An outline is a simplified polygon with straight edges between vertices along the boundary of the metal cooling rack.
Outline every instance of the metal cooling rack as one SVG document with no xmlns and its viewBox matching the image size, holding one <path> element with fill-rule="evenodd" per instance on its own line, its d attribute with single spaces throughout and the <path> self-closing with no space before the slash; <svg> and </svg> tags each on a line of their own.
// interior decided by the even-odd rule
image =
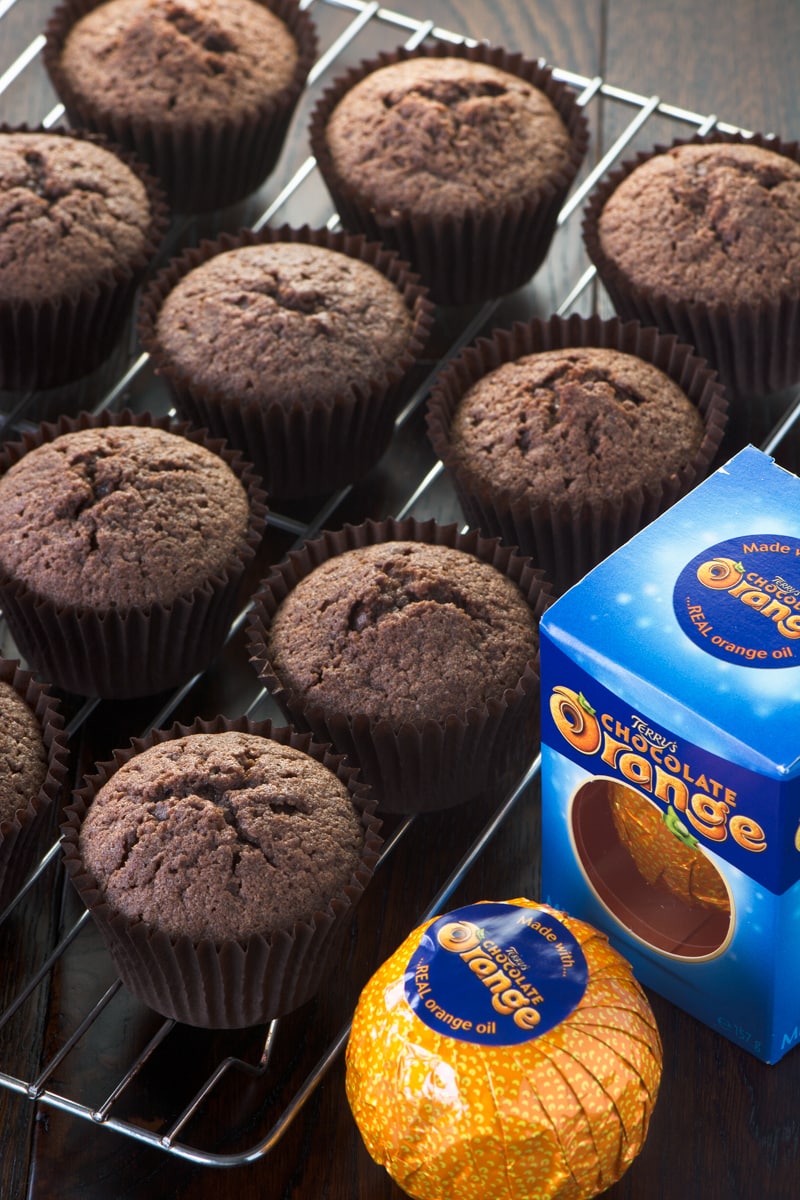
<svg viewBox="0 0 800 1200">
<path fill-rule="evenodd" d="M 220 1167 L 237 1166 L 262 1158 L 275 1146 L 343 1050 L 350 1029 L 347 1022 L 332 1039 L 265 1132 L 245 1149 L 226 1154 L 193 1143 L 188 1132 L 194 1120 L 231 1076 L 262 1080 L 264 1092 L 270 1085 L 270 1069 L 285 1019 L 273 1022 L 246 1056 L 223 1052 L 204 1079 L 155 1127 L 126 1116 L 126 1095 L 167 1050 L 176 1022 L 156 1023 L 134 1052 L 112 1065 L 113 1081 L 102 1099 L 92 1102 L 64 1093 L 54 1081 L 61 1067 L 117 998 L 122 984 L 114 978 L 98 998 L 87 997 L 85 1015 L 48 1055 L 35 1078 L 20 1078 L 0 1058 L 0 1087 L 192 1162 Z M 578 240 L 576 219 L 589 192 L 610 167 L 643 136 L 653 144 L 652 127 L 671 127 L 671 137 L 716 128 L 728 132 L 738 128 L 718 121 L 715 115 L 695 113 L 594 78 L 555 68 L 555 76 L 575 90 L 579 104 L 590 109 L 602 100 L 621 130 L 610 149 L 580 180 L 560 214 L 556 239 Z M 404 41 L 411 48 L 431 37 L 454 43 L 473 39 L 363 0 L 304 0 L 303 5 L 338 28 L 311 72 L 305 100 L 308 104 L 347 53 L 373 54 L 376 40 L 387 50 Z M 539 773 L 538 757 L 430 900 L 408 925 L 409 929 L 440 911 Z M 148 359 L 134 347 L 95 409 L 146 406 L 153 411 L 169 411 L 169 404 L 148 373 Z M 77 940 L 91 935 L 91 925 L 85 912 L 68 921 L 65 931 L 24 987 L 0 1015 L 0 1034 L 48 987 L 55 969 Z M 468 314 L 397 419 L 399 432 L 419 410 L 441 365 L 490 326 L 502 301 L 494 301 Z M 349 493 L 349 488 L 330 497 L 309 517 L 270 511 L 269 524 L 297 544 L 334 523 Z M 249 222 L 253 228 L 286 221 L 292 200 L 315 174 L 315 162 L 309 155 L 289 178 L 277 180 L 281 188 Z M 64 890 L 64 912 L 69 913 L 69 888 L 63 888 L 58 843 L 52 846 L 29 881 L 0 918 L 0 934 L 40 886 Z M 602 311 L 608 303 L 595 281 L 594 267 L 582 264 L 554 308 L 559 313 Z M 39 70 L 44 38 L 38 35 L 11 63 L 0 62 L 0 103 L 26 72 Z M 12 397 L 0 413 L 0 438 L 10 436 L 38 421 L 36 395 Z M 394 515 L 422 515 L 434 488 L 448 487 L 437 465 L 412 484 Z M 790 399 L 761 448 L 771 453 L 780 446 L 797 419 L 800 400 Z M 147 729 L 165 726 L 201 678 L 196 677 L 177 690 L 149 720 Z M 67 725 L 71 740 L 77 737 L 99 702 L 77 702 Z M 377 871 L 389 870 L 391 857 L 415 820 L 403 821 L 387 841 Z M 272 716 L 269 699 L 255 682 L 245 710 L 251 715 Z M 57 104 L 48 114 L 28 113 L 28 124 L 56 125 L 63 116 L 63 108 Z M 14 5 L 25 0 L 0 0 L 0 22 L 7 22 Z M 15 656 L 14 648 L 0 623 L 0 645 L 7 656 Z M 232 639 L 245 620 L 242 612 L 231 630 Z M 337 227 L 337 215 L 329 211 L 328 226 Z M 372 38 L 368 51 L 359 52 L 366 37 Z"/>
</svg>

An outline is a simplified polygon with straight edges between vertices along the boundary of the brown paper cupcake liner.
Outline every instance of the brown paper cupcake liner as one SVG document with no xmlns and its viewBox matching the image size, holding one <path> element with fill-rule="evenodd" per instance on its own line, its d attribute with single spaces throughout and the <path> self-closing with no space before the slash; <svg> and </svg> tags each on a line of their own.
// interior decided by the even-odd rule
<svg viewBox="0 0 800 1200">
<path fill-rule="evenodd" d="M 725 303 L 689 302 L 681 303 L 635 284 L 605 253 L 600 242 L 598 222 L 605 203 L 624 178 L 645 161 L 680 144 L 727 142 L 754 144 L 800 162 L 800 144 L 758 134 L 752 136 L 716 130 L 710 133 L 673 141 L 670 145 L 658 145 L 621 164 L 596 187 L 583 212 L 583 235 L 585 247 L 618 314 L 625 320 L 634 319 L 675 335 L 690 346 L 715 369 L 727 389 L 732 409 L 748 399 L 782 390 L 800 379 L 800 296 L 776 296 L 773 303 L 732 305 Z"/>
<path fill-rule="evenodd" d="M 368 243 L 362 235 L 348 235 L 327 230 L 285 226 L 256 233 L 244 230 L 185 251 L 160 271 L 142 297 L 138 332 L 144 348 L 151 354 L 155 370 L 167 380 L 178 414 L 196 426 L 203 427 L 241 451 L 253 463 L 271 497 L 290 499 L 320 495 L 361 480 L 380 459 L 389 445 L 408 374 L 425 349 L 433 327 L 433 306 L 415 274 L 393 253 L 377 243 Z M 171 362 L 159 345 L 157 331 L 158 312 L 167 295 L 187 273 L 214 256 L 240 246 L 294 242 L 334 250 L 371 265 L 395 285 L 414 321 L 407 349 L 385 376 L 309 405 L 299 398 L 288 397 L 285 403 L 262 404 L 254 397 L 239 402 L 198 385 L 188 374 Z"/>
<path fill-rule="evenodd" d="M 31 450 L 68 432 L 112 425 L 148 426 L 168 430 L 219 454 L 246 488 L 250 506 L 249 525 L 242 553 L 232 553 L 226 568 L 167 604 L 103 610 L 56 604 L 35 594 L 26 584 L 0 575 L 0 603 L 21 656 L 36 672 L 60 688 L 80 696 L 125 699 L 161 692 L 182 682 L 204 669 L 223 645 L 236 611 L 242 577 L 260 542 L 266 522 L 265 498 L 258 479 L 241 456 L 205 434 L 148 413 L 106 412 L 96 415 L 83 412 L 74 418 L 63 417 L 55 424 L 43 423 L 37 430 L 0 448 L 0 475 Z"/>
<path fill-rule="evenodd" d="M 389 519 L 322 533 L 277 565 L 262 583 L 248 617 L 247 632 L 251 661 L 263 683 L 295 726 L 306 729 L 360 766 L 365 781 L 373 788 L 381 813 L 437 811 L 481 798 L 489 805 L 503 798 L 510 780 L 516 780 L 533 757 L 538 715 L 538 654 L 530 661 L 516 686 L 481 707 L 455 713 L 444 722 L 431 720 L 396 724 L 359 714 L 348 715 L 318 706 L 306 706 L 302 697 L 287 690 L 272 670 L 267 649 L 269 622 L 283 599 L 302 578 L 323 562 L 350 549 L 388 541 L 411 540 L 461 549 L 492 565 L 518 585 L 538 619 L 549 603 L 549 589 L 531 563 L 497 542 L 472 533 L 460 534 L 455 525 L 440 525 L 433 521 Z"/>
<path fill-rule="evenodd" d="M 0 681 L 11 686 L 32 712 L 40 726 L 47 758 L 47 773 L 37 794 L 30 797 L 26 806 L 0 822 L 0 914 L 5 909 L 30 873 L 44 847 L 44 838 L 52 833 L 50 817 L 64 795 L 69 761 L 69 751 L 60 704 L 50 693 L 48 686 L 39 682 L 15 660 L 0 658 Z"/>
<path fill-rule="evenodd" d="M 0 389 L 10 391 L 42 390 L 69 383 L 91 372 L 109 356 L 119 340 L 133 308 L 136 291 L 157 253 L 167 229 L 169 216 L 163 188 L 145 165 L 135 156 L 104 137 L 78 129 L 68 130 L 2 124 L 0 134 L 31 133 L 68 137 L 97 145 L 118 157 L 140 179 L 146 190 L 151 216 L 146 242 L 140 254 L 124 269 L 106 269 L 92 285 L 72 295 L 37 302 L 0 297 Z"/>
<path fill-rule="evenodd" d="M 47 24 L 43 60 L 54 89 L 65 106 L 70 123 L 98 131 L 135 151 L 151 168 L 164 185 L 172 207 L 179 212 L 198 213 L 224 208 L 248 196 L 266 180 L 280 156 L 294 112 L 317 53 L 317 33 L 311 16 L 293 0 L 259 0 L 289 27 L 298 44 L 299 56 L 292 81 L 281 95 L 264 99 L 258 108 L 246 116 L 161 124 L 133 116 L 126 119 L 109 115 L 103 108 L 102 97 L 93 102 L 75 92 L 60 66 L 60 57 L 69 32 L 79 19 L 104 0 L 64 0 L 53 12 Z"/>
<path fill-rule="evenodd" d="M 140 1001 L 162 1015 L 190 1025 L 211 1028 L 240 1028 L 263 1023 L 302 1006 L 318 991 L 335 962 L 352 914 L 372 877 L 382 842 L 374 812 L 375 802 L 358 778 L 356 769 L 305 734 L 270 723 L 219 717 L 155 731 L 143 739 L 134 739 L 128 749 L 114 751 L 114 761 L 98 764 L 66 809 L 61 837 L 66 870 L 97 926 L 125 987 Z M 121 765 L 150 746 L 198 732 L 217 733 L 231 730 L 248 732 L 303 751 L 325 765 L 347 785 L 361 817 L 366 837 L 361 862 L 345 888 L 307 922 L 300 922 L 275 937 L 255 934 L 245 939 L 217 942 L 209 939 L 173 938 L 140 920 L 130 919 L 110 908 L 93 876 L 84 868 L 79 847 L 80 826 L 96 793 Z"/>
<path fill-rule="evenodd" d="M 451 480 L 469 525 L 530 556 L 560 594 L 698 483 L 707 472 L 720 447 L 727 423 L 727 400 L 714 372 L 687 346 L 653 328 L 644 329 L 636 322 L 623 323 L 618 319 L 583 318 L 576 316 L 518 323 L 468 347 L 441 372 L 429 397 L 426 415 L 429 439 Z M 506 491 L 494 494 L 477 483 L 455 462 L 450 443 L 450 426 L 461 398 L 477 380 L 502 364 L 532 353 L 578 346 L 597 346 L 632 354 L 661 369 L 684 390 L 702 414 L 705 434 L 696 455 L 679 473 L 650 488 L 632 488 L 599 504 L 587 501 L 577 509 L 566 502 L 555 504 L 515 499 Z"/>
<path fill-rule="evenodd" d="M 589 141 L 589 125 L 570 88 L 557 81 L 548 67 L 497 47 L 436 42 L 413 50 L 400 48 L 391 53 L 385 52 L 338 77 L 321 96 L 312 113 L 309 130 L 312 151 L 344 226 L 390 246 L 412 265 L 429 289 L 433 300 L 442 305 L 471 304 L 510 292 L 526 283 L 536 273 L 546 255 L 555 232 L 558 214 L 584 159 Z M 475 212 L 436 219 L 413 213 L 379 208 L 364 201 L 349 181 L 338 172 L 326 144 L 325 131 L 330 114 L 343 95 L 369 73 L 399 61 L 418 56 L 461 57 L 488 64 L 524 78 L 547 95 L 561 117 L 571 137 L 571 158 L 557 178 L 543 183 L 529 196 L 482 214 Z"/>
</svg>

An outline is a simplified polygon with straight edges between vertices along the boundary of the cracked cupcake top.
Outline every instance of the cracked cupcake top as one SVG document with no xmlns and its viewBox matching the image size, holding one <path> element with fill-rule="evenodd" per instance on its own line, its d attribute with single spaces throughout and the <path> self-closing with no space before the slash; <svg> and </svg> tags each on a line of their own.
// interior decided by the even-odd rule
<svg viewBox="0 0 800 1200">
<path fill-rule="evenodd" d="M 703 440 L 704 426 L 700 412 L 680 387 L 661 370 L 635 356 L 603 348 L 573 348 L 534 353 L 502 365 L 473 383 L 458 404 L 449 429 L 449 466 L 465 475 L 472 490 L 496 495 L 502 492 L 530 503 L 595 500 L 613 497 L 638 486 L 657 485 L 691 463 Z"/>
<path fill-rule="evenodd" d="M 282 21 L 262 4 L 251 0 L 109 0 L 85 14 L 68 34 L 59 63 L 71 87 L 93 105 L 129 120 L 132 114 L 167 124 L 194 123 L 202 119 L 218 120 L 261 109 L 271 96 L 285 89 L 291 81 L 300 55 L 294 37 Z"/>
<path fill-rule="evenodd" d="M 89 808 L 80 832 L 80 849 L 85 867 L 94 875 L 109 906 L 131 919 L 140 919 L 174 937 L 226 939 L 291 930 L 295 922 L 308 920 L 344 891 L 359 863 L 365 839 L 362 821 L 346 786 L 332 771 L 306 753 L 243 731 L 211 734 L 193 734 L 156 745 L 130 758 L 100 789 Z"/>
<path fill-rule="evenodd" d="M 226 569 L 245 547 L 249 516 L 247 492 L 230 467 L 214 452 L 169 431 L 143 426 L 113 426 L 66 433 L 29 451 L 0 478 L 0 570 L 8 578 L 24 583 L 37 595 L 59 605 L 82 605 L 100 610 L 169 602 Z"/>
<path fill-rule="evenodd" d="M 47 756 L 40 726 L 33 712 L 10 684 L 0 681 L 0 821 L 11 819 L 17 810 L 24 809 L 38 794 L 47 774 Z"/>
<path fill-rule="evenodd" d="M 434 213 L 457 213 L 527 198 L 564 169 L 570 157 L 570 136 L 553 104 L 542 91 L 522 78 L 490 65 L 459 58 L 429 58 L 422 56 L 377 69 L 353 86 L 337 104 L 326 125 L 326 140 L 337 170 L 344 180 L 380 207 Z"/>
<path fill-rule="evenodd" d="M 13 131 L 0 133 L 0 300 L 9 302 L 57 300 L 85 290 L 116 271 L 127 271 L 147 249 L 152 216 L 145 186 L 133 171 L 113 153 L 87 140 L 45 133 Z"/>
<path fill-rule="evenodd" d="M 444 546 L 398 541 L 349 550 L 324 562 L 296 584 L 279 607 L 269 626 L 267 653 L 272 669 L 290 694 L 301 698 L 308 707 L 319 705 L 333 712 L 363 713 L 376 720 L 384 718 L 395 724 L 428 719 L 439 721 L 502 697 L 505 690 L 515 688 L 539 646 L 534 615 L 519 588 L 496 568 L 463 551 Z"/>
<path fill-rule="evenodd" d="M 297 398 L 310 402 L 349 393 L 355 387 L 367 392 L 373 381 L 383 381 L 407 349 L 413 327 L 412 316 L 396 286 L 372 265 L 331 249 L 298 243 L 283 242 L 241 247 L 217 254 L 185 275 L 165 298 L 158 315 L 156 335 L 171 367 L 218 395 L 288 404 Z"/>
<path fill-rule="evenodd" d="M 632 283 L 680 302 L 760 303 L 787 291 L 800 292 L 800 164 L 783 155 L 756 145 L 733 143 L 704 143 L 677 146 L 644 161 L 619 183 L 604 205 L 597 224 L 602 250 Z"/>
</svg>

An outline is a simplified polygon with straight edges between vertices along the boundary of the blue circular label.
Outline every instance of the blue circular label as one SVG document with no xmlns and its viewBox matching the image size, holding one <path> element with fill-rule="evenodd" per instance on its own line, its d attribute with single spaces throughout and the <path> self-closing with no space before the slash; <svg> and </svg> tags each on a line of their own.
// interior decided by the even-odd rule
<svg viewBox="0 0 800 1200">
<path fill-rule="evenodd" d="M 523 1043 L 550 1031 L 573 1012 L 585 993 L 589 971 L 582 949 L 574 936 L 551 912 L 507 903 L 480 903 L 456 910 L 435 920 L 426 930 L 419 945 L 411 957 L 404 976 L 405 997 L 416 1015 L 435 1032 L 479 1045 L 510 1045 Z"/>
<path fill-rule="evenodd" d="M 678 575 L 673 595 L 673 607 L 679 624 L 690 640 L 710 655 L 725 661 L 756 668 L 776 669 L 800 665 L 800 539 L 783 535 L 776 536 L 761 534 L 726 540 L 710 546 L 691 560 Z"/>
</svg>

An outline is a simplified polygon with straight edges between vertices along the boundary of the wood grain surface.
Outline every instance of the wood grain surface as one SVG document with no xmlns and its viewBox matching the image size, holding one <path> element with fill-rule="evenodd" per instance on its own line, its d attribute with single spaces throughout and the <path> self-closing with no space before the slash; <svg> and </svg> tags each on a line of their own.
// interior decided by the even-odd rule
<svg viewBox="0 0 800 1200">
<path fill-rule="evenodd" d="M 749 129 L 800 137 L 797 64 L 800 59 L 800 4 L 793 0 L 549 0 L 405 0 L 392 10 L 443 29 L 504 45 L 573 72 Z M 400 1200 L 402 1194 L 365 1152 L 345 1101 L 341 1055 L 275 1146 L 252 1164 L 235 1167 L 196 1165 L 0 1086 L 0 1200 Z M 650 996 L 664 1041 L 665 1075 L 646 1146 L 628 1173 L 606 1195 L 612 1200 L 793 1200 L 800 1195 L 800 1052 L 770 1068 L 655 995 Z M 490 818 L 490 812 L 457 812 L 419 819 L 378 874 L 354 921 L 342 963 L 322 994 L 299 1013 L 280 1021 L 268 1069 L 261 1075 L 233 1070 L 181 1137 L 223 1155 L 244 1151 L 266 1139 L 296 1089 L 348 1020 L 362 984 L 412 927 Z M 85 1039 L 63 1062 L 53 1056 L 115 976 L 91 925 L 82 932 L 23 1012 L 0 1030 L 0 1071 L 28 1080 L 49 1063 L 46 1085 L 92 1107 L 102 1105 L 126 1064 L 164 1025 L 119 989 Z M 266 1031 L 219 1035 L 172 1028 L 114 1114 L 152 1130 L 167 1129 L 220 1059 L 232 1054 L 257 1067 Z M 450 898 L 449 904 L 536 894 L 539 884 L 539 812 L 535 780 Z M 462 330 L 505 325 L 517 317 L 554 312 L 585 265 L 577 212 L 560 232 L 545 265 L 531 285 L 488 311 L 440 313 L 434 348 L 419 375 L 422 380 Z M 0 929 L 0 1012 L 58 935 L 79 916 L 79 904 L 53 870 Z M 337 507 L 331 522 L 399 511 L 433 462 L 419 409 L 400 430 L 385 461 Z M 239 635 L 203 679 L 170 712 L 169 719 L 241 712 L 259 693 Z M 101 707 L 82 722 L 74 744 L 75 776 L 144 729 L 159 711 L 157 702 Z M 56 102 L 38 58 L 0 96 L 1 122 L 38 124 Z M 50 0 L 17 0 L 0 19 L 0 73 L 42 32 Z M 248 225 L 309 154 L 304 132 L 311 96 L 304 100 L 276 176 L 233 220 Z M 584 177 L 631 119 L 624 105 L 597 96 L 588 107 L 593 139 Z M 280 211 L 280 222 L 318 224 L 331 213 L 325 190 L 313 183 L 298 190 Z M 407 36 L 393 24 L 373 22 L 336 62 L 336 71 Z M 414 515 L 453 520 L 461 516 L 450 490 L 438 481 L 413 506 Z M 325 47 L 353 17 L 331 5 L 311 3 Z M 125 400 L 162 409 L 166 398 L 148 375 L 131 382 Z M 279 557 L 293 540 L 292 529 L 274 528 L 263 561 Z M 654 120 L 643 136 L 649 142 L 677 135 L 674 120 Z M 92 380 L 68 398 L 76 407 L 97 402 L 101 381 Z M 578 303 L 582 312 L 605 303 L 590 287 Z M 181 240 L 193 240 L 214 228 L 208 222 L 181 231 Z M 302 523 L 313 515 L 301 505 L 289 515 Z"/>
</svg>

